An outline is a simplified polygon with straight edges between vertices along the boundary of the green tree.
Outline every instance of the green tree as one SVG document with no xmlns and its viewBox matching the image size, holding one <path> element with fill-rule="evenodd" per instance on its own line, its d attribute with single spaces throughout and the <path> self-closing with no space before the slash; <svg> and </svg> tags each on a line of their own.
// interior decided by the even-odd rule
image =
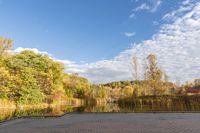
<svg viewBox="0 0 200 133">
<path fill-rule="evenodd" d="M 26 100 L 31 98 L 27 94 L 32 92 L 36 95 L 33 95 L 37 97 L 41 96 L 41 100 L 39 97 L 38 99 L 40 102 L 44 97 L 44 95 L 48 98 L 55 100 L 60 100 L 63 95 L 65 95 L 63 88 L 63 81 L 62 83 L 63 78 L 64 68 L 62 64 L 54 61 L 47 56 L 45 55 L 37 54 L 32 51 L 26 51 L 23 51 L 20 53 L 12 56 L 6 60 L 6 64 L 9 69 L 11 74 L 14 75 L 18 76 L 18 77 L 21 81 L 21 86 L 19 86 L 19 93 L 20 101 L 31 102 L 31 100 Z M 33 86 L 31 87 L 33 88 L 28 88 L 29 85 Z M 32 99 L 33 103 L 37 100 Z M 32 79 L 28 81 L 27 82 L 28 78 Z M 40 91 L 43 94 L 41 95 L 40 95 Z"/>
<path fill-rule="evenodd" d="M 9 85 L 10 79 L 10 75 L 8 71 L 3 67 L 0 67 L 0 98 L 6 98 L 7 100 L 10 90 Z"/>
<path fill-rule="evenodd" d="M 18 98 L 18 103 L 26 104 L 30 104 L 41 103 L 44 98 L 44 95 L 41 90 L 38 84 L 37 85 L 37 81 L 35 77 L 34 76 L 34 70 L 30 68 L 25 68 L 23 69 L 25 70 L 21 71 L 20 78 L 22 81 L 22 83 L 19 90 L 18 89 L 19 100 Z"/>
<path fill-rule="evenodd" d="M 65 75 L 64 82 L 64 88 L 66 93 L 70 98 L 73 93 L 73 97 L 78 98 L 85 98 L 91 96 L 92 94 L 91 86 L 87 79 L 86 79 L 75 74 L 70 75 L 66 76 Z"/>
<path fill-rule="evenodd" d="M 5 64 L 5 60 L 8 58 L 8 54 L 9 52 L 7 51 L 11 50 L 12 46 L 12 40 L 1 37 L 0 38 L 0 98 L 12 98 L 13 100 L 13 95 L 14 95 L 12 90 L 15 89 L 15 84 L 16 82 L 17 84 L 17 80 L 15 83 L 15 81 L 14 77 L 10 75 L 10 73 L 7 68 Z"/>
</svg>

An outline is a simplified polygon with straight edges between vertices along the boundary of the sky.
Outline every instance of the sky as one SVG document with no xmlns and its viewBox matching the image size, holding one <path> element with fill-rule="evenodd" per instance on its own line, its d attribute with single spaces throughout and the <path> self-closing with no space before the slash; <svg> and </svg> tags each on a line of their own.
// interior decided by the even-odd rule
<svg viewBox="0 0 200 133">
<path fill-rule="evenodd" d="M 182 82 L 200 77 L 200 33 L 200 0 L 83 0 L 17 0 L 0 0 L 0 36 L 14 39 L 14 51 L 19 52 L 25 49 L 29 49 L 39 53 L 44 53 L 48 54 L 53 58 L 64 63 L 66 67 L 66 72 L 71 73 L 78 73 L 83 76 L 88 78 L 92 83 L 103 83 L 121 80 L 128 80 L 132 79 L 131 70 L 131 65 L 130 61 L 132 56 L 135 55 L 139 58 L 140 68 L 140 77 L 142 80 L 143 60 L 149 53 L 155 53 L 158 58 L 159 66 L 169 75 L 169 80 L 174 82 L 178 80 Z"/>
</svg>

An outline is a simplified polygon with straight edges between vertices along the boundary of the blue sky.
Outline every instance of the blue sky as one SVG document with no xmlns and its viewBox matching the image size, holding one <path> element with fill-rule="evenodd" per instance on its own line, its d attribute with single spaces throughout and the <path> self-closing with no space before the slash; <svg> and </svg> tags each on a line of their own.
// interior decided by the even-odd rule
<svg viewBox="0 0 200 133">
<path fill-rule="evenodd" d="M 131 43 L 137 43 L 149 38 L 156 32 L 158 31 L 160 25 L 164 23 L 161 19 L 164 14 L 176 8 L 180 0 L 163 0 L 161 4 L 153 11 L 151 11 L 159 0 L 91 0 L 16 0 L 0 0 L 0 35 L 6 37 L 12 38 L 14 41 L 14 47 L 36 48 L 42 51 L 47 51 L 55 57 L 61 59 L 66 59 L 78 62 L 92 62 L 104 59 L 111 59 L 127 48 L 131 47 Z M 138 7 L 139 7 L 144 3 L 146 3 L 151 9 L 134 11 Z M 135 17 L 130 18 L 133 13 Z"/>
<path fill-rule="evenodd" d="M 14 52 L 19 52 L 25 49 L 33 50 L 38 53 L 46 53 L 56 60 L 62 62 L 66 67 L 65 71 L 68 73 L 77 73 L 87 78 L 94 83 L 103 83 L 122 80 L 133 80 L 131 69 L 131 60 L 133 55 L 138 57 L 139 61 L 139 79 L 143 78 L 144 59 L 149 54 L 153 53 L 157 55 L 159 67 L 167 73 L 169 80 L 174 82 L 179 81 L 182 83 L 189 80 L 200 78 L 200 36 L 200 0 L 0 0 L 0 35 L 14 40 Z"/>
</svg>

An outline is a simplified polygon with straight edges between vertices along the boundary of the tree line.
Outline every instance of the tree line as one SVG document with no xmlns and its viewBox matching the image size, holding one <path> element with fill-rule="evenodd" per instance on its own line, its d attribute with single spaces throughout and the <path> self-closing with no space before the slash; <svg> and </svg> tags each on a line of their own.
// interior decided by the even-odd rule
<svg viewBox="0 0 200 133">
<path fill-rule="evenodd" d="M 200 79 L 193 80 L 195 81 L 193 82 L 187 82 L 181 85 L 178 81 L 175 83 L 168 81 L 168 76 L 165 71 L 158 66 L 158 62 L 157 58 L 155 54 L 150 54 L 142 61 L 144 61 L 143 66 L 144 69 L 142 70 L 143 74 L 143 78 L 139 80 L 139 69 L 141 69 L 139 63 L 137 56 L 133 56 L 132 61 L 132 67 L 130 72 L 131 72 L 133 79 L 134 80 L 127 81 L 123 81 L 115 82 L 104 84 L 104 86 L 111 90 L 112 95 L 110 95 L 111 98 L 124 100 L 128 99 L 128 100 L 140 98 L 150 97 L 154 97 L 175 96 L 180 96 L 199 95 L 200 93 Z"/>
<path fill-rule="evenodd" d="M 97 94 L 93 94 L 92 88 L 96 88 L 85 78 L 81 77 L 76 74 L 66 74 L 64 71 L 64 65 L 59 62 L 54 60 L 47 55 L 39 54 L 32 51 L 26 50 L 19 53 L 14 53 L 11 51 L 13 42 L 12 40 L 1 37 L 0 40 L 0 99 L 6 99 L 10 101 L 14 101 L 20 104 L 35 104 L 43 102 L 50 103 L 57 101 L 66 100 L 64 99 L 70 98 L 85 99 L 92 96 L 97 97 L 103 97 L 96 91 Z"/>
<path fill-rule="evenodd" d="M 163 70 L 158 67 L 157 58 L 155 54 L 150 54 L 145 60 L 143 73 L 144 77 L 143 80 L 139 79 L 139 69 L 138 60 L 136 56 L 133 57 L 132 62 L 132 70 L 133 80 L 127 81 L 122 81 L 96 85 L 90 83 L 87 79 L 76 74 L 68 74 L 64 72 L 64 65 L 60 62 L 54 60 L 50 57 L 48 55 L 36 53 L 29 50 L 25 50 L 19 53 L 12 53 L 13 40 L 0 37 L 0 99 L 6 99 L 10 101 L 13 101 L 18 104 L 27 104 L 48 103 L 52 103 L 57 102 L 71 98 L 83 99 L 89 101 L 100 99 L 104 99 L 107 101 L 116 101 L 119 99 L 133 98 L 149 96 L 175 95 L 199 94 L 200 84 L 200 80 L 197 80 L 193 83 L 187 83 L 183 85 L 176 84 L 168 81 L 168 76 Z"/>
</svg>

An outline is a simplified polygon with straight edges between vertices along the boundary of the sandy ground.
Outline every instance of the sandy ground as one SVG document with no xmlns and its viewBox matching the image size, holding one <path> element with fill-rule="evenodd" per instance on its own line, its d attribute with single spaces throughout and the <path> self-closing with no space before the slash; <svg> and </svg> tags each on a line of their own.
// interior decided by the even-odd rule
<svg viewBox="0 0 200 133">
<path fill-rule="evenodd" d="M 159 113 L 157 114 L 145 113 L 100 113 L 96 114 L 90 113 L 84 114 L 66 114 L 65 116 L 57 118 L 44 118 L 46 119 L 38 118 L 32 118 L 18 119 L 6 122 L 0 124 L 0 133 L 200 133 L 200 114 L 196 113 L 179 113 L 175 114 Z"/>
</svg>

